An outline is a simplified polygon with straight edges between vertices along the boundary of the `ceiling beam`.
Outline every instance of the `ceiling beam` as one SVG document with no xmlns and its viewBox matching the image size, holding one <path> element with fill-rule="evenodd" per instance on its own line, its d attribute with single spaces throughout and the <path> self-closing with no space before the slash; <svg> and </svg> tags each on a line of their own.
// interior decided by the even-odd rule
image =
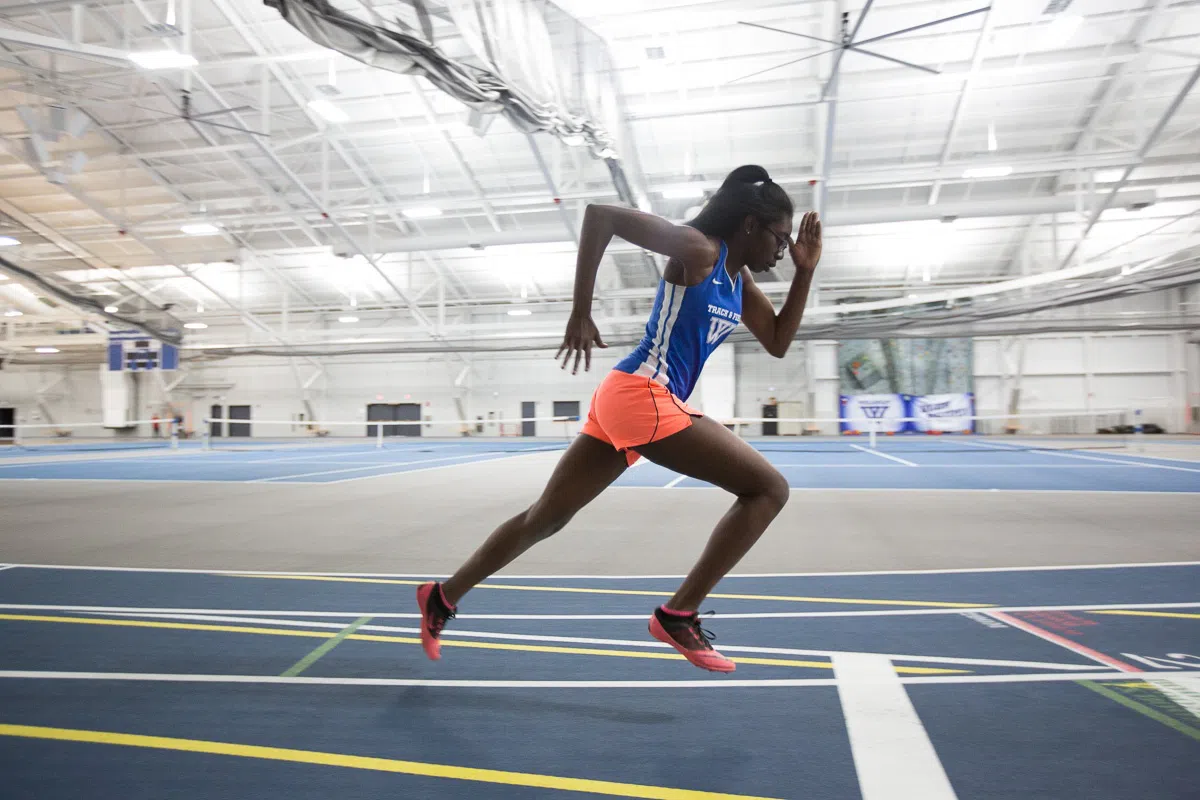
<svg viewBox="0 0 1200 800">
<path fill-rule="evenodd" d="M 203 288 L 236 313 L 250 326 L 267 334 L 283 344 L 287 344 L 286 340 L 279 336 L 267 325 L 206 281 L 195 274 L 195 270 L 184 267 L 152 241 L 143 238 L 135 231 L 129 231 L 126 235 L 132 240 L 137 242 L 159 260 L 162 265 L 173 267 L 183 276 L 189 278 Z M 124 222 L 116 217 L 109 209 L 81 189 L 66 183 L 60 188 L 67 194 L 118 229 L 124 229 Z M 40 174 L 41 170 L 38 166 L 27 161 L 19 149 L 5 141 L 4 145 L 14 157 L 26 164 L 30 169 Z"/>
<path fill-rule="evenodd" d="M 19 30 L 5 26 L 0 26 L 0 41 L 21 45 L 43 51 L 72 56 L 92 61 L 97 61 L 108 64 L 120 64 L 131 70 L 135 68 L 125 52 L 106 47 L 91 45 Z"/>
<path fill-rule="evenodd" d="M 969 70 L 963 80 L 962 87 L 955 106 L 938 161 L 939 170 L 946 165 L 953 150 L 954 141 L 963 118 L 964 110 L 969 100 L 974 80 L 979 74 L 986 46 L 991 35 L 994 19 L 995 3 L 985 12 L 982 26 L 970 64 Z M 941 192 L 942 180 L 938 180 L 933 183 L 928 204 L 936 205 Z"/>
<path fill-rule="evenodd" d="M 1139 161 L 1145 157 L 1154 146 L 1165 127 L 1185 100 L 1200 78 L 1200 65 L 1197 65 L 1174 99 L 1164 111 L 1160 118 L 1139 149 L 1137 155 Z M 1061 263 L 1062 268 L 1070 265 L 1084 242 L 1104 211 L 1108 209 L 1136 167 L 1132 165 L 1125 169 L 1121 177 L 1100 202 L 1095 204 L 1078 239 Z"/>
<path fill-rule="evenodd" d="M 1077 207 L 1074 194 L 1048 197 L 1018 198 L 1002 201 L 976 201 L 944 204 L 934 207 L 920 205 L 843 208 L 829 209 L 824 224 L 828 227 L 939 220 L 947 217 L 959 219 L 1009 217 L 1023 217 L 1040 214 L 1073 212 Z M 453 232 L 378 240 L 374 246 L 381 252 L 392 253 L 458 249 L 540 243 L 556 243 L 571 244 L 572 240 L 561 225 L 556 224 L 501 231 Z M 1158 195 L 1152 190 L 1131 190 L 1120 193 L 1119 202 L 1128 207 L 1155 203 Z"/>
</svg>

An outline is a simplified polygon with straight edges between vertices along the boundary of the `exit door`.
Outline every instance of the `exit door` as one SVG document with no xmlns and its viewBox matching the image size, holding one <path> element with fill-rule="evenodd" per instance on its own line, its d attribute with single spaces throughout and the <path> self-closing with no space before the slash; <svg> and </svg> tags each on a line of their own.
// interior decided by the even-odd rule
<svg viewBox="0 0 1200 800">
<path fill-rule="evenodd" d="M 246 420 L 246 422 L 230 422 L 228 434 L 231 437 L 251 437 L 251 428 L 249 421 L 251 418 L 251 406 L 247 405 L 231 405 L 229 408 L 229 418 L 232 420 Z"/>
<path fill-rule="evenodd" d="M 521 407 L 521 414 L 522 418 L 521 429 L 521 437 L 532 437 L 536 436 L 536 422 L 532 420 L 536 415 L 536 406 L 535 402 L 529 401 L 523 401 Z"/>
<path fill-rule="evenodd" d="M 367 405 L 367 422 L 421 422 L 421 405 L 417 403 L 404 403 L 396 404 L 375 403 Z M 383 436 L 398 436 L 421 437 L 421 425 L 367 425 L 367 435 L 373 438 L 377 436 L 381 427 Z"/>
</svg>

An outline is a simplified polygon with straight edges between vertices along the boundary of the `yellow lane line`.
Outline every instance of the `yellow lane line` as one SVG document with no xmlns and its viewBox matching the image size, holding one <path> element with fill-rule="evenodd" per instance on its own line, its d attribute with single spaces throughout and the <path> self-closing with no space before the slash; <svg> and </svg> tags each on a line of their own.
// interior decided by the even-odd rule
<svg viewBox="0 0 1200 800">
<path fill-rule="evenodd" d="M 1120 615 L 1171 618 L 1192 619 L 1200 619 L 1200 614 L 1192 613 L 1164 612 L 1141 611 L 1127 610 L 1101 610 L 1086 612 L 1092 614 Z"/>
<path fill-rule="evenodd" d="M 957 602 L 820 597 L 717 593 L 709 595 L 707 599 L 747 600 L 864 605 L 879 605 L 954 608 L 987 608 L 995 604 L 961 603 Z M 480 583 L 475 589 L 495 589 L 517 591 L 663 597 L 672 597 L 675 592 L 665 591 L 632 590 L 571 587 L 538 586 Z M 321 581 L 418 586 L 425 582 L 414 580 L 382 579 L 325 576 L 242 574 L 234 577 L 281 580 Z"/>
<path fill-rule="evenodd" d="M 136 620 L 8 614 L 0 614 L 0 620 L 61 623 L 236 633 L 328 639 L 339 635 L 334 632 L 227 625 Z M 646 652 L 631 650 L 621 650 L 443 639 L 443 647 L 574 655 L 587 655 L 657 660 L 683 660 L 682 656 L 673 652 Z M 832 669 L 832 662 L 750 657 L 732 657 L 734 663 L 773 666 Z M 406 644 L 420 644 L 420 638 L 356 633 L 343 638 L 353 640 Z M 966 670 L 896 666 L 897 673 L 916 674 L 963 674 Z"/>
<path fill-rule="evenodd" d="M 548 775 L 464 767 L 431 763 L 274 747 L 122 733 L 8 724 L 0 724 L 0 736 L 112 745 L 329 766 L 457 780 L 655 800 L 770 800 L 757 797 Z"/>
</svg>

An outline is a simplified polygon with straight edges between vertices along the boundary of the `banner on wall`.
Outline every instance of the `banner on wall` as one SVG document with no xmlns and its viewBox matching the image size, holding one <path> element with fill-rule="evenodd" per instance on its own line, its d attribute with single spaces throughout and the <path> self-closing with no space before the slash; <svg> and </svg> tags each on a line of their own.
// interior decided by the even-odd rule
<svg viewBox="0 0 1200 800">
<path fill-rule="evenodd" d="M 970 393 L 949 393 L 932 395 L 878 394 L 840 395 L 841 432 L 868 432 L 873 430 L 881 433 L 974 432 L 974 395 Z"/>
<path fill-rule="evenodd" d="M 841 395 L 840 402 L 841 430 L 845 432 L 854 431 L 901 432 L 908 429 L 905 420 L 907 416 L 907 397 L 899 394 L 862 394 L 858 395 Z"/>
<path fill-rule="evenodd" d="M 914 430 L 921 432 L 933 431 L 952 432 L 974 432 L 974 421 L 970 418 L 974 413 L 974 395 L 970 393 L 926 395 L 912 398 L 909 416 L 913 418 Z"/>
</svg>

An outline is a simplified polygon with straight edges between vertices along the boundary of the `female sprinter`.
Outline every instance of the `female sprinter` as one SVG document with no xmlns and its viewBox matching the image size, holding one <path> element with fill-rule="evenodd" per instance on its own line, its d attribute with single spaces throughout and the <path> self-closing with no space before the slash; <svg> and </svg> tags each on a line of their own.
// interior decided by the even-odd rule
<svg viewBox="0 0 1200 800">
<path fill-rule="evenodd" d="M 674 596 L 650 616 L 651 636 L 673 646 L 694 665 L 715 672 L 734 672 L 735 664 L 714 650 L 696 612 L 701 602 L 758 539 L 788 501 L 787 481 L 763 456 L 729 430 L 686 404 L 707 357 L 741 321 L 772 356 L 783 358 L 799 326 L 822 247 L 821 225 L 815 212 L 804 214 L 796 241 L 792 243 L 793 203 L 761 166 L 743 166 L 733 170 L 696 218 L 684 225 L 623 207 L 588 206 L 581 229 L 573 307 L 559 355 L 577 371 L 581 357 L 589 370 L 592 346 L 606 348 L 590 315 L 595 279 L 604 252 L 613 235 L 669 258 L 645 333 L 638 347 L 610 372 L 595 391 L 584 427 L 559 462 L 539 500 L 501 525 L 449 580 L 421 585 L 417 592 L 425 653 L 432 659 L 440 658 L 439 635 L 465 593 L 540 541 L 556 533 L 641 456 L 674 471 L 719 486 L 737 498 L 713 532 L 705 550 Z M 797 271 L 779 314 L 750 275 L 770 270 L 788 250 Z"/>
</svg>

